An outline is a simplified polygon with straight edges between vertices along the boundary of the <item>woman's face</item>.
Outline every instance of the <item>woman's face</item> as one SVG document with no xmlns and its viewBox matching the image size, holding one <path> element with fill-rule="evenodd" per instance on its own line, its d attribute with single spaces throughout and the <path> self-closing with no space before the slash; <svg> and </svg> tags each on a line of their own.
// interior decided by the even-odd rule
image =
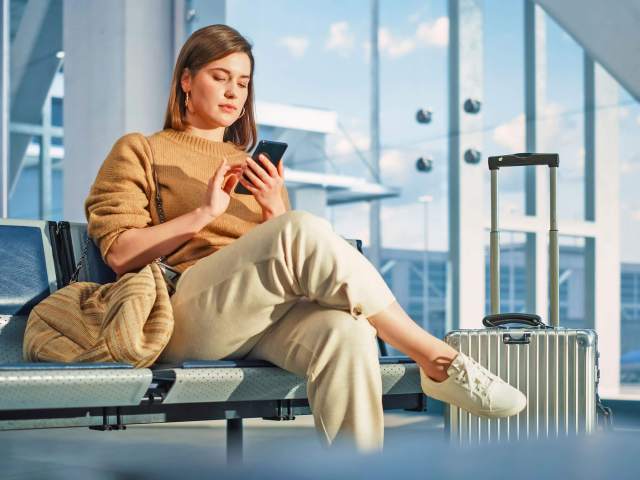
<svg viewBox="0 0 640 480">
<path fill-rule="evenodd" d="M 182 76 L 181 84 L 184 91 L 190 94 L 186 115 L 188 123 L 198 128 L 212 128 L 227 127 L 234 123 L 240 116 L 248 95 L 249 82 L 251 73 L 251 66 L 249 56 L 244 53 L 233 53 L 227 56 L 209 63 L 193 76 L 186 69 Z"/>
</svg>

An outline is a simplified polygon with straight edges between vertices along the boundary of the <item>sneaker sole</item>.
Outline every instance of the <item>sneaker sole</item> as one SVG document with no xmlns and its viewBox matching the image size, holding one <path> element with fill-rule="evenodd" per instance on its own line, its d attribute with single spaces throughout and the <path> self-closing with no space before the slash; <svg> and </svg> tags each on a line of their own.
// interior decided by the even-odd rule
<svg viewBox="0 0 640 480">
<path fill-rule="evenodd" d="M 513 416 L 518 414 L 524 410 L 527 405 L 526 400 L 523 405 L 521 405 L 498 411 L 485 412 L 485 411 L 474 412 L 468 409 L 454 404 L 448 401 L 443 398 L 438 398 L 435 396 L 429 394 L 422 392 L 429 397 L 443 402 L 461 409 L 473 415 L 490 419 L 499 418 L 503 418 Z"/>
<path fill-rule="evenodd" d="M 516 407 L 516 408 L 507 409 L 500 411 L 496 411 L 488 413 L 481 413 L 473 414 L 478 416 L 491 419 L 498 418 L 504 418 L 513 416 L 519 414 L 526 408 L 526 404 L 524 407 L 520 408 Z"/>
<path fill-rule="evenodd" d="M 469 412 L 475 415 L 490 419 L 497 418 L 501 418 L 510 417 L 518 414 L 522 412 L 526 408 L 527 404 L 526 399 L 523 404 L 518 406 L 498 411 L 475 413 Z"/>
</svg>

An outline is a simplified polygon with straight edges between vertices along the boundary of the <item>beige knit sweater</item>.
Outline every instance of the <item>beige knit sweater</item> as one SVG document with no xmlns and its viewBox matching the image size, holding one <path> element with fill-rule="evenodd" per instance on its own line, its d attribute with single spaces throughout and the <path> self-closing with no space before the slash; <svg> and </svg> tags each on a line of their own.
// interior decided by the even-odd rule
<svg viewBox="0 0 640 480">
<path fill-rule="evenodd" d="M 88 223 L 88 232 L 98 246 L 104 259 L 119 234 L 130 228 L 142 228 L 160 223 L 155 203 L 155 188 L 152 166 L 152 155 L 155 160 L 163 205 L 167 221 L 194 210 L 202 204 L 209 180 L 226 157 L 230 166 L 243 163 L 247 154 L 232 143 L 212 141 L 183 132 L 168 129 L 146 137 L 139 133 L 128 134 L 118 140 L 105 160 L 99 171 L 85 203 L 85 212 Z M 229 206 L 225 213 L 210 223 L 191 239 L 167 256 L 167 263 L 182 271 L 200 259 L 231 243 L 262 221 L 262 210 L 253 196 L 232 193 Z M 286 209 L 291 209 L 286 188 L 282 190 Z"/>
</svg>

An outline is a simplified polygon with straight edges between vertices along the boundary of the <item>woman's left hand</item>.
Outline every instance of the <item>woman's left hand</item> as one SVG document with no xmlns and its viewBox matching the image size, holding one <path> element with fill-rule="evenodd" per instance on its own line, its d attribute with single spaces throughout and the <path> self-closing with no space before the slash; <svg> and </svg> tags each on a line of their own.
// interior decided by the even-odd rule
<svg viewBox="0 0 640 480">
<path fill-rule="evenodd" d="M 286 209 L 282 196 L 282 190 L 284 187 L 284 181 L 283 160 L 279 161 L 277 169 L 264 154 L 259 154 L 259 160 L 265 168 L 260 166 L 257 162 L 250 157 L 247 157 L 247 164 L 243 174 L 251 181 L 249 182 L 241 175 L 239 182 L 252 193 L 262 209 L 263 215 L 263 221 L 267 220 L 285 213 Z"/>
</svg>

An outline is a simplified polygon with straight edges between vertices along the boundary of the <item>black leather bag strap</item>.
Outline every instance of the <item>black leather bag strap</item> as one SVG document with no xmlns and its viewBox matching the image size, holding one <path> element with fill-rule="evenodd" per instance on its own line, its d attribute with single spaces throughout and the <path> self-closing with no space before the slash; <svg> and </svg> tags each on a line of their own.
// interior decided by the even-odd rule
<svg viewBox="0 0 640 480">
<path fill-rule="evenodd" d="M 160 223 L 164 223 L 166 220 L 165 214 L 161 197 L 160 187 L 158 179 L 157 170 L 155 162 L 155 156 L 151 142 L 147 140 L 151 154 L 151 161 L 154 180 L 155 188 L 155 201 L 159 219 Z"/>
<path fill-rule="evenodd" d="M 171 296 L 175 292 L 181 273 L 166 263 L 166 256 L 162 256 L 155 259 L 155 263 L 159 266 L 166 281 L 169 293 Z M 155 162 L 155 156 L 151 142 L 147 141 L 151 154 L 151 159 L 152 169 L 155 187 L 155 199 L 156 207 L 160 223 L 164 223 L 166 219 L 161 196 L 160 185 L 158 179 L 157 168 Z"/>
<path fill-rule="evenodd" d="M 87 259 L 89 243 L 92 241 L 88 235 L 83 244 L 81 256 L 69 280 L 69 284 L 76 283 L 78 280 L 79 275 Z"/>
</svg>

